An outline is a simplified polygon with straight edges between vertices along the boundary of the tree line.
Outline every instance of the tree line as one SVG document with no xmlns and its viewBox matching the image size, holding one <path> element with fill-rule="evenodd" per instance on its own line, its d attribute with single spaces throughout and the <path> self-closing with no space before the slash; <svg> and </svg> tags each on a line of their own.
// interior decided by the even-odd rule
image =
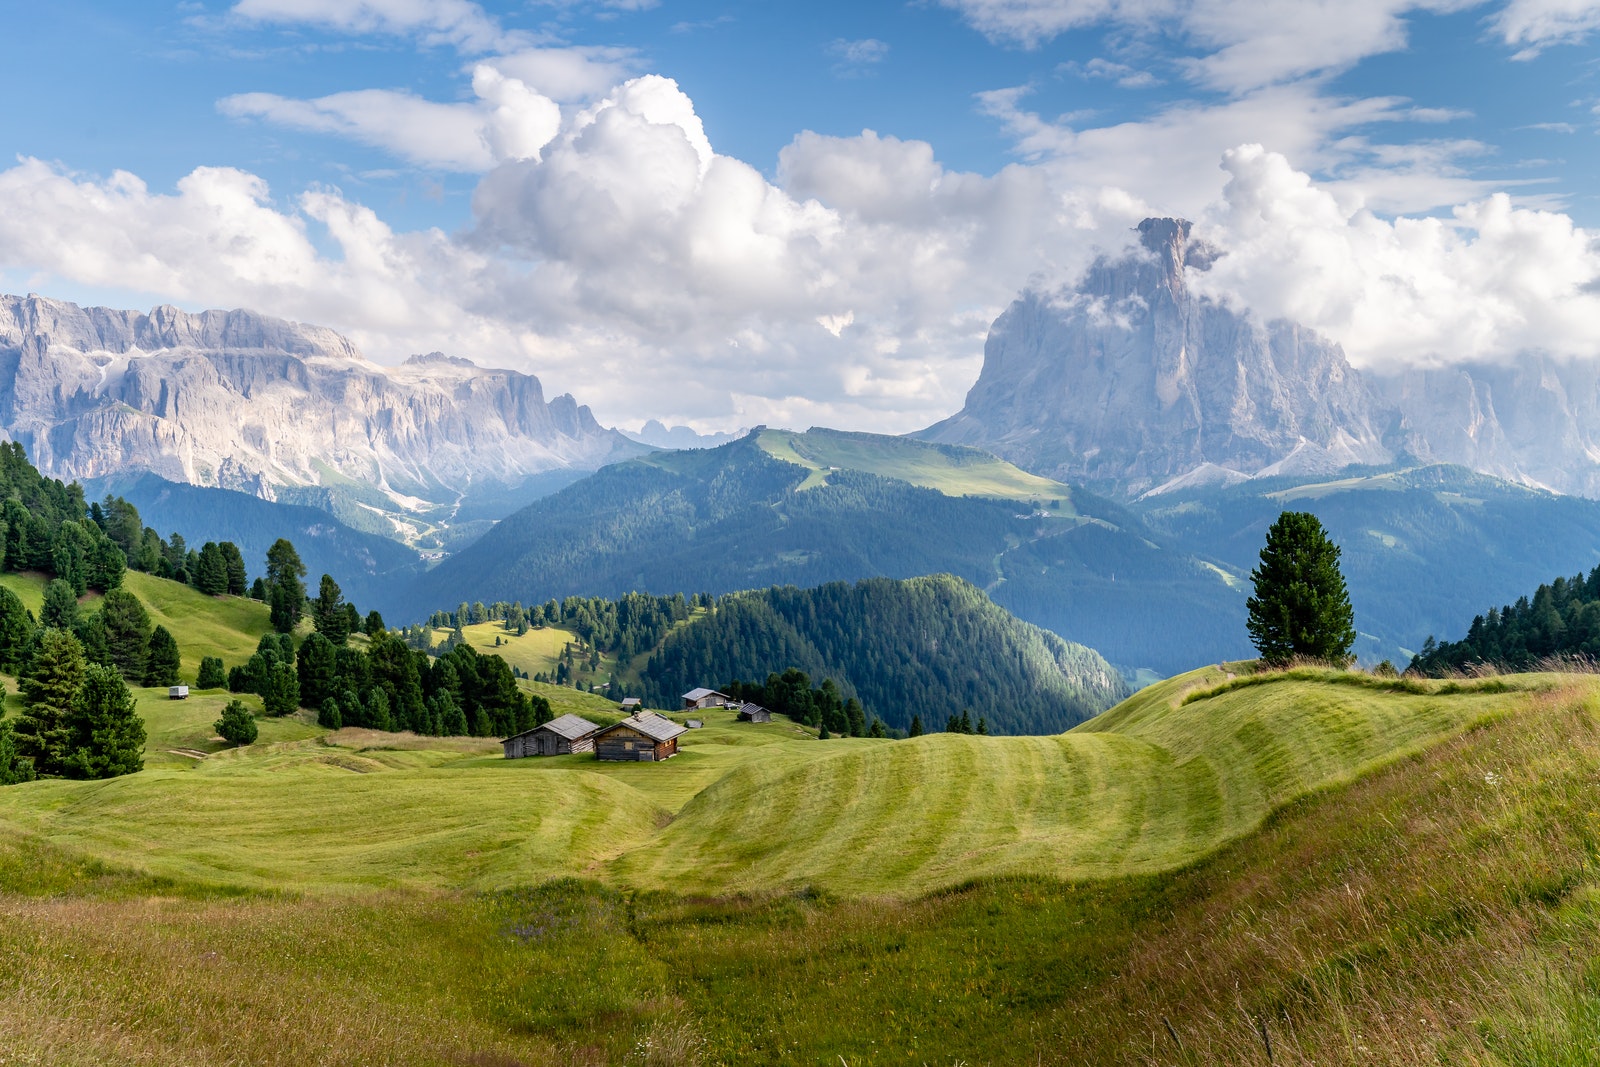
<svg viewBox="0 0 1600 1067">
<path fill-rule="evenodd" d="M 1475 616 L 1461 640 L 1440 642 L 1430 635 L 1408 669 L 1428 676 L 1442 676 L 1483 665 L 1504 671 L 1523 671 L 1535 668 L 1543 658 L 1558 656 L 1600 657 L 1600 566 L 1585 575 L 1581 573 L 1540 585 L 1534 594 Z"/>
</svg>

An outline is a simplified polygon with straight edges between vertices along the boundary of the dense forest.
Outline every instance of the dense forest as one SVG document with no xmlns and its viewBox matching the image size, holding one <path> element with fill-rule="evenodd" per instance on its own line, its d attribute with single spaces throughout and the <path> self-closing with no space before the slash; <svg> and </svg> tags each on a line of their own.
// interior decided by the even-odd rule
<svg viewBox="0 0 1600 1067">
<path fill-rule="evenodd" d="M 945 574 L 902 581 L 871 579 L 852 584 L 836 582 L 809 589 L 786 586 L 719 597 L 707 611 L 671 633 L 641 673 L 646 702 L 669 707 L 682 692 L 697 686 L 760 682 L 790 667 L 835 683 L 842 699 L 858 698 L 868 717 L 878 716 L 893 730 L 909 730 L 915 715 L 932 728 L 972 708 L 984 714 L 990 732 L 1052 734 L 1090 717 L 1128 695 L 1125 681 L 1098 654 L 1010 616 L 969 583 Z"/>
<path fill-rule="evenodd" d="M 1582 573 L 1539 586 L 1531 599 L 1527 596 L 1475 617 L 1461 641 L 1438 643 L 1431 635 L 1409 668 L 1424 675 L 1439 676 L 1466 671 L 1481 665 L 1504 671 L 1532 670 L 1548 657 L 1600 657 L 1600 566 L 1585 577 Z"/>
</svg>

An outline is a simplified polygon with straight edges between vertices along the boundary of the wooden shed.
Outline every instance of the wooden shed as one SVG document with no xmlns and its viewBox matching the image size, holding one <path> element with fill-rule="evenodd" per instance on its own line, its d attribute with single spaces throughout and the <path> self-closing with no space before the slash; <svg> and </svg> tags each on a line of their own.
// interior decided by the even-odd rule
<svg viewBox="0 0 1600 1067">
<path fill-rule="evenodd" d="M 693 710 L 724 706 L 734 701 L 732 697 L 718 691 L 706 688 L 696 688 L 682 695 L 683 710 Z"/>
<path fill-rule="evenodd" d="M 656 761 L 668 759 L 678 752 L 678 736 L 685 732 L 685 727 L 651 711 L 643 711 L 599 731 L 595 736 L 595 748 L 598 759 L 612 761 Z"/>
<path fill-rule="evenodd" d="M 758 723 L 768 723 L 772 721 L 772 715 L 771 711 L 757 704 L 745 702 L 738 709 L 736 717 L 739 721 Z"/>
<path fill-rule="evenodd" d="M 643 710 L 642 699 L 638 697 L 628 697 L 623 699 L 620 703 L 621 708 L 625 711 L 631 713 Z"/>
<path fill-rule="evenodd" d="M 576 715 L 568 714 L 503 740 L 505 758 L 512 759 L 533 756 L 558 755 L 594 751 L 595 737 L 600 726 Z"/>
</svg>

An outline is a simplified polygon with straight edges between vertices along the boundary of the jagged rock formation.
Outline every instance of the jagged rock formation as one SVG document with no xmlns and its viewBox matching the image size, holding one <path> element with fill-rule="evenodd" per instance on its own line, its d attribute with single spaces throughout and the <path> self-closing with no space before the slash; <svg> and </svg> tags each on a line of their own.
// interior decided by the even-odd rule
<svg viewBox="0 0 1600 1067">
<path fill-rule="evenodd" d="M 33 296 L 0 298 L 0 433 L 23 443 L 40 469 L 59 477 L 92 478 L 149 471 L 171 481 L 242 490 L 270 499 L 308 488 L 352 494 L 377 511 L 424 511 L 484 482 L 512 483 L 555 468 L 589 468 L 645 450 L 601 425 L 568 395 L 546 402 L 538 378 L 512 371 L 490 370 L 437 354 L 415 357 L 399 368 L 382 368 L 365 360 L 349 341 L 331 330 L 274 319 L 248 311 L 188 313 L 167 306 L 145 313 L 92 308 Z"/>
<path fill-rule="evenodd" d="M 1035 472 L 1132 496 L 1282 474 L 1319 475 L 1355 464 L 1384 464 L 1404 460 L 1459 463 L 1485 473 L 1562 492 L 1600 495 L 1600 374 L 1595 365 L 1532 358 L 1511 366 L 1456 367 L 1381 378 L 1355 371 L 1338 345 L 1291 321 L 1268 321 L 1191 291 L 1188 272 L 1207 270 L 1219 252 L 1192 237 L 1188 221 L 1150 218 L 1140 225 L 1140 247 L 1122 258 L 1099 260 L 1076 287 L 1053 294 L 1026 292 L 992 325 L 982 371 L 961 412 L 917 435 L 925 439 L 983 447 Z"/>
</svg>

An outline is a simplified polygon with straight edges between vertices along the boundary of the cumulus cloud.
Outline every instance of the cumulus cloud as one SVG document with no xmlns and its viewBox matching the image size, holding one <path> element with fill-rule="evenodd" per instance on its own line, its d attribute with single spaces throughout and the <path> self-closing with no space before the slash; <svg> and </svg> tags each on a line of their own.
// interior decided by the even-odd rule
<svg viewBox="0 0 1600 1067">
<path fill-rule="evenodd" d="M 531 88 L 559 102 L 584 102 L 603 96 L 615 86 L 642 71 L 642 60 L 637 51 L 631 48 L 608 46 L 575 46 L 529 48 L 494 57 L 492 65 L 507 76 L 518 79 Z"/>
<path fill-rule="evenodd" d="M 242 93 L 218 101 L 219 111 L 235 118 L 254 118 L 297 129 L 336 135 L 381 148 L 421 166 L 465 172 L 483 172 L 501 161 L 534 157 L 557 134 L 561 119 L 559 105 L 486 63 L 473 70 L 472 84 L 477 102 L 448 104 L 429 101 L 398 90 L 366 90 L 343 92 L 307 101 L 265 93 Z"/>
<path fill-rule="evenodd" d="M 1503 192 L 1457 207 L 1449 218 L 1380 218 L 1359 203 L 1344 203 L 1278 154 L 1247 144 L 1225 154 L 1223 165 L 1230 177 L 1221 203 L 1207 218 L 1206 234 L 1229 251 L 1198 283 L 1267 317 L 1286 317 L 1318 329 L 1340 341 L 1357 366 L 1435 365 L 1471 360 L 1503 360 L 1529 350 L 1569 357 L 1600 357 L 1600 235 L 1577 227 L 1567 215 L 1518 207 Z"/>
</svg>

